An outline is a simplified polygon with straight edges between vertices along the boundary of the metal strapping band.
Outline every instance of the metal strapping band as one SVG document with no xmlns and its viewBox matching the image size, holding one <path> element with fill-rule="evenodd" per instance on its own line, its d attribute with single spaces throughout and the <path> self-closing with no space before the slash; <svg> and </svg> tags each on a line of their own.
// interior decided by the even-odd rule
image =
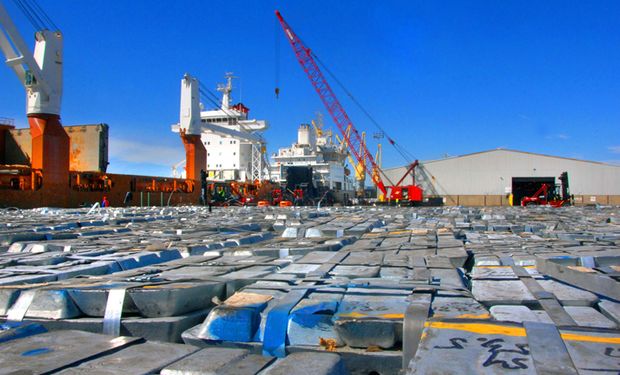
<svg viewBox="0 0 620 375">
<path fill-rule="evenodd" d="M 21 292 L 16 302 L 10 308 L 7 313 L 7 321 L 22 321 L 26 314 L 33 301 L 35 296 L 36 290 L 25 290 L 27 291 Z"/>
<path fill-rule="evenodd" d="M 550 324 L 527 321 L 523 323 L 525 328 L 530 352 L 536 369 L 536 373 L 542 375 L 557 375 L 562 374 L 573 375 L 577 375 L 578 373 L 563 340 L 555 325 Z"/>
<path fill-rule="evenodd" d="M 170 280 L 155 282 L 128 284 L 122 287 L 109 290 L 103 322 L 103 333 L 109 335 L 119 336 L 120 334 L 121 319 L 125 297 L 128 289 L 137 289 L 149 286 L 159 286 L 188 282 L 208 282 L 212 281 L 219 282 L 225 282 L 217 277 L 213 277 L 206 280 L 188 279 Z"/>
<path fill-rule="evenodd" d="M 341 261 L 349 255 L 349 251 L 339 251 L 327 262 L 326 262 L 318 268 L 307 275 L 309 277 L 322 277 L 332 270 L 336 265 L 340 264 Z"/>
<path fill-rule="evenodd" d="M 570 315 L 566 312 L 554 294 L 545 290 L 526 270 L 526 269 L 520 266 L 512 265 L 512 269 L 519 279 L 526 287 L 532 295 L 539 303 L 555 324 L 560 326 L 577 325 Z"/>
<path fill-rule="evenodd" d="M 606 275 L 588 272 L 581 272 L 556 263 L 551 259 L 537 259 L 537 266 L 538 270 L 556 279 L 576 286 L 594 293 L 602 295 L 616 300 L 620 300 L 620 289 L 617 281 Z"/>
<path fill-rule="evenodd" d="M 525 268 L 512 264 L 510 265 L 513 271 L 518 278 L 531 278 L 531 276 L 527 271 Z"/>
<path fill-rule="evenodd" d="M 553 298 L 554 299 L 540 299 L 538 300 L 540 304 L 547 313 L 554 323 L 559 326 L 576 326 L 577 324 L 571 316 L 565 311 L 563 307 L 557 299 Z"/>
<path fill-rule="evenodd" d="M 510 256 L 503 256 L 505 257 L 500 257 L 501 264 L 505 266 L 510 266 L 515 265 L 513 258 Z"/>
<path fill-rule="evenodd" d="M 115 336 L 120 336 L 120 331 L 121 319 L 126 292 L 126 288 L 118 288 L 109 290 L 103 322 L 103 334 Z"/>
<path fill-rule="evenodd" d="M 425 322 L 428 316 L 431 304 L 432 294 L 418 294 L 416 299 L 411 302 L 407 307 L 404 318 L 403 325 L 403 339 L 402 362 L 402 367 L 404 373 L 413 357 L 414 357 L 420 342 Z"/>
<path fill-rule="evenodd" d="M 307 293 L 308 289 L 291 290 L 287 294 L 279 303 L 270 310 L 267 316 L 266 320 L 263 343 L 263 355 L 274 356 L 281 358 L 286 356 L 286 352 L 285 348 L 289 314 L 291 310 Z"/>
<path fill-rule="evenodd" d="M 581 266 L 589 268 L 594 268 L 596 267 L 596 263 L 594 257 L 592 256 L 584 256 L 580 258 L 580 260 Z"/>
</svg>

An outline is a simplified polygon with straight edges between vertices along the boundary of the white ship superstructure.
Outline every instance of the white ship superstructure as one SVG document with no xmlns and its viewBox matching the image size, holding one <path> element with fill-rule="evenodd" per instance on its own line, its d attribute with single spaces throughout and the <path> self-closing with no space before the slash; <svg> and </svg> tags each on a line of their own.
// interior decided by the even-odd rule
<svg viewBox="0 0 620 375">
<path fill-rule="evenodd" d="M 345 161 L 347 153 L 341 146 L 333 142 L 331 132 L 323 133 L 320 127 L 316 128 L 316 132 L 307 124 L 301 124 L 298 130 L 297 138 L 297 142 L 293 143 L 291 147 L 279 149 L 278 153 L 272 156 L 271 179 L 277 182 L 282 182 L 286 181 L 286 171 L 288 167 L 313 167 L 314 180 L 317 186 L 321 185 L 335 191 L 349 190 L 352 188 L 350 181 L 345 172 Z"/>
<path fill-rule="evenodd" d="M 268 178 L 268 164 L 264 155 L 265 149 L 264 141 L 253 141 L 238 137 L 235 133 L 227 134 L 220 132 L 203 132 L 201 138 L 207 151 L 207 162 L 206 169 L 209 180 L 221 180 L 254 181 Z M 219 85 L 217 90 L 223 94 L 220 108 L 200 112 L 201 122 L 216 125 L 221 128 L 236 132 L 247 133 L 262 140 L 260 133 L 267 129 L 268 125 L 265 120 L 248 119 L 249 109 L 240 103 L 232 105 L 232 74 L 226 74 L 227 83 Z"/>
</svg>

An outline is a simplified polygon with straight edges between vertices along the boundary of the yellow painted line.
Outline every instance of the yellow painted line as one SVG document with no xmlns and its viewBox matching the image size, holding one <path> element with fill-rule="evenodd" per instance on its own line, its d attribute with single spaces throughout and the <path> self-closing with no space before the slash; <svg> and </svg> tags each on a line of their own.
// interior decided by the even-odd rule
<svg viewBox="0 0 620 375">
<path fill-rule="evenodd" d="M 457 316 L 457 318 L 464 319 L 490 319 L 491 317 L 492 316 L 488 313 L 483 313 L 481 314 L 462 314 Z"/>
<path fill-rule="evenodd" d="M 339 317 L 352 318 L 359 318 L 369 316 L 366 314 L 355 312 L 349 312 L 351 313 L 338 314 Z"/>
<path fill-rule="evenodd" d="M 521 337 L 526 337 L 526 330 L 521 327 L 516 327 L 504 326 L 493 324 L 471 323 L 432 322 L 426 322 L 424 326 L 437 329 L 447 329 L 465 331 L 479 334 L 512 336 Z M 589 342 L 611 344 L 620 344 L 620 337 L 603 337 L 590 335 L 570 333 L 561 333 L 562 340 L 572 341 Z"/>
<path fill-rule="evenodd" d="M 404 319 L 404 314 L 402 313 L 390 313 L 374 315 L 364 314 L 366 313 L 361 313 L 353 311 L 348 313 L 338 314 L 338 317 L 343 318 L 363 318 L 370 317 L 368 318 L 387 319 Z"/>
<path fill-rule="evenodd" d="M 561 333 L 561 337 L 565 340 L 574 341 L 579 341 L 599 343 L 614 344 L 620 344 L 620 337 L 602 337 L 586 335 L 581 334 L 565 333 Z"/>
<path fill-rule="evenodd" d="M 439 322 L 426 322 L 425 327 L 440 329 L 447 329 L 464 331 L 481 334 L 490 334 L 511 336 L 526 337 L 525 329 L 520 327 L 514 327 L 491 324 L 473 323 L 461 323 Z"/>
<path fill-rule="evenodd" d="M 387 319 L 404 319 L 404 314 L 400 313 L 387 313 L 389 314 L 385 314 L 379 315 L 379 317 Z"/>
</svg>

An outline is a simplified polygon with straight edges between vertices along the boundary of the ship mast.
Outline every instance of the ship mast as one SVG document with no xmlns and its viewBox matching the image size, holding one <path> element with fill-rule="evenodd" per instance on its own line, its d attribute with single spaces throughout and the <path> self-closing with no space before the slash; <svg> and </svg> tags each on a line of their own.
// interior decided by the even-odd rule
<svg viewBox="0 0 620 375">
<path fill-rule="evenodd" d="M 222 104 L 221 109 L 225 111 L 230 109 L 232 87 L 232 81 L 235 77 L 232 72 L 228 72 L 225 76 L 227 83 L 218 85 L 217 90 L 223 94 L 222 99 Z"/>
</svg>

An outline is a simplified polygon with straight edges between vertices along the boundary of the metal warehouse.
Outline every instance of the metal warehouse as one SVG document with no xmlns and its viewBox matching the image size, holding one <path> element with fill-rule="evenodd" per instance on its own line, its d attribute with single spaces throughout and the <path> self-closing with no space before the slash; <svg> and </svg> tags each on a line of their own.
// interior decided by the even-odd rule
<svg viewBox="0 0 620 375">
<path fill-rule="evenodd" d="M 558 183 L 558 177 L 564 172 L 568 173 L 571 194 L 574 194 L 574 204 L 603 204 L 620 205 L 620 166 L 591 161 L 581 160 L 506 149 L 496 149 L 437 160 L 423 162 L 416 170 L 416 183 L 423 187 L 426 196 L 434 195 L 443 197 L 445 205 L 493 206 L 510 205 L 510 195 L 516 206 L 522 197 L 533 193 L 536 186 L 545 183 Z M 399 167 L 384 170 L 389 179 L 395 182 L 402 176 L 407 167 Z"/>
</svg>

